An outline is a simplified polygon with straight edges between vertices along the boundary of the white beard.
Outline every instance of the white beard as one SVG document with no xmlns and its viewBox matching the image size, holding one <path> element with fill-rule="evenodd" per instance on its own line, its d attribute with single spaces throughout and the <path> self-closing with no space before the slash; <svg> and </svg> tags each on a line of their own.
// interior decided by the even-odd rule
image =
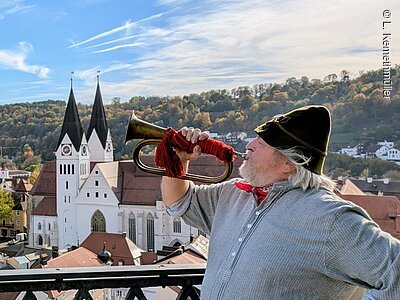
<svg viewBox="0 0 400 300">
<path fill-rule="evenodd" d="M 263 172 L 259 172 L 261 171 L 259 167 L 255 166 L 250 160 L 245 160 L 239 168 L 239 173 L 244 180 L 245 181 L 253 186 L 260 187 L 264 186 L 269 183 L 268 182 L 268 173 L 266 174 Z"/>
</svg>

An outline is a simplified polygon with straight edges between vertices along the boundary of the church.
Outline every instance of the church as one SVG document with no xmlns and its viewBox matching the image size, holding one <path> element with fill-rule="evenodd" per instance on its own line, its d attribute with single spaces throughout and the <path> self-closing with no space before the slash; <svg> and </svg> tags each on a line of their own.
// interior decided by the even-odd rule
<svg viewBox="0 0 400 300">
<path fill-rule="evenodd" d="M 166 246 L 173 246 L 189 242 L 191 238 L 204 234 L 197 229 L 169 216 L 166 212 L 161 197 L 160 187 L 161 177 L 143 172 L 137 168 L 131 160 L 114 162 L 112 137 L 107 122 L 98 79 L 97 84 L 90 122 L 87 132 L 82 128 L 72 86 L 71 87 L 60 136 L 55 153 L 55 161 L 46 162 L 32 189 L 28 206 L 29 226 L 28 238 L 30 246 L 41 247 L 49 247 L 56 246 L 60 249 L 66 249 L 78 246 L 93 232 L 121 233 L 126 232 L 128 237 L 141 249 L 155 252 Z M 203 170 L 207 168 L 213 173 L 213 167 L 209 166 L 210 162 L 206 159 L 194 166 L 194 170 Z M 149 162 L 155 158 L 149 156 L 141 159 Z"/>
</svg>

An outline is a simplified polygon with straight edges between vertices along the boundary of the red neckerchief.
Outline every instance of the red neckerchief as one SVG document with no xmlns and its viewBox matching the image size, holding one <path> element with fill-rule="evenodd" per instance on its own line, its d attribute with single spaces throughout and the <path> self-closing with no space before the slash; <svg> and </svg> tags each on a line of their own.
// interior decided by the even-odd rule
<svg viewBox="0 0 400 300">
<path fill-rule="evenodd" d="M 271 190 L 272 184 L 267 185 L 263 187 L 254 187 L 251 185 L 245 182 L 240 182 L 239 181 L 235 182 L 235 184 L 238 188 L 246 192 L 253 192 L 253 193 L 257 198 L 257 204 L 260 205 L 266 198 L 270 190 Z"/>
</svg>

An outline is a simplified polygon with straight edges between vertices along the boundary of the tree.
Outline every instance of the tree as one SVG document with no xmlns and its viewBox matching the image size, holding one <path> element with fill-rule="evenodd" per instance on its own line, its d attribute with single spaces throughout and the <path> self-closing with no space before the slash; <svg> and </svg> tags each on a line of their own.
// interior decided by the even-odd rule
<svg viewBox="0 0 400 300">
<path fill-rule="evenodd" d="M 13 215 L 13 209 L 14 203 L 11 192 L 1 189 L 0 192 L 0 219 L 11 219 Z"/>
</svg>

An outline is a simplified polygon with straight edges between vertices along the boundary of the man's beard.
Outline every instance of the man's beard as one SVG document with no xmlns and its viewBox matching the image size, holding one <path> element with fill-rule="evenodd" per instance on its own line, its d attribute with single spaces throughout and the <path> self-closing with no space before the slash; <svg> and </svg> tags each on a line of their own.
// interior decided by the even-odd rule
<svg viewBox="0 0 400 300">
<path fill-rule="evenodd" d="M 264 186 L 268 184 L 273 183 L 272 175 L 273 171 L 271 168 L 275 167 L 270 164 L 266 165 L 265 164 L 261 166 L 255 163 L 250 159 L 243 162 L 239 169 L 239 173 L 245 181 L 253 186 L 260 187 Z"/>
</svg>

